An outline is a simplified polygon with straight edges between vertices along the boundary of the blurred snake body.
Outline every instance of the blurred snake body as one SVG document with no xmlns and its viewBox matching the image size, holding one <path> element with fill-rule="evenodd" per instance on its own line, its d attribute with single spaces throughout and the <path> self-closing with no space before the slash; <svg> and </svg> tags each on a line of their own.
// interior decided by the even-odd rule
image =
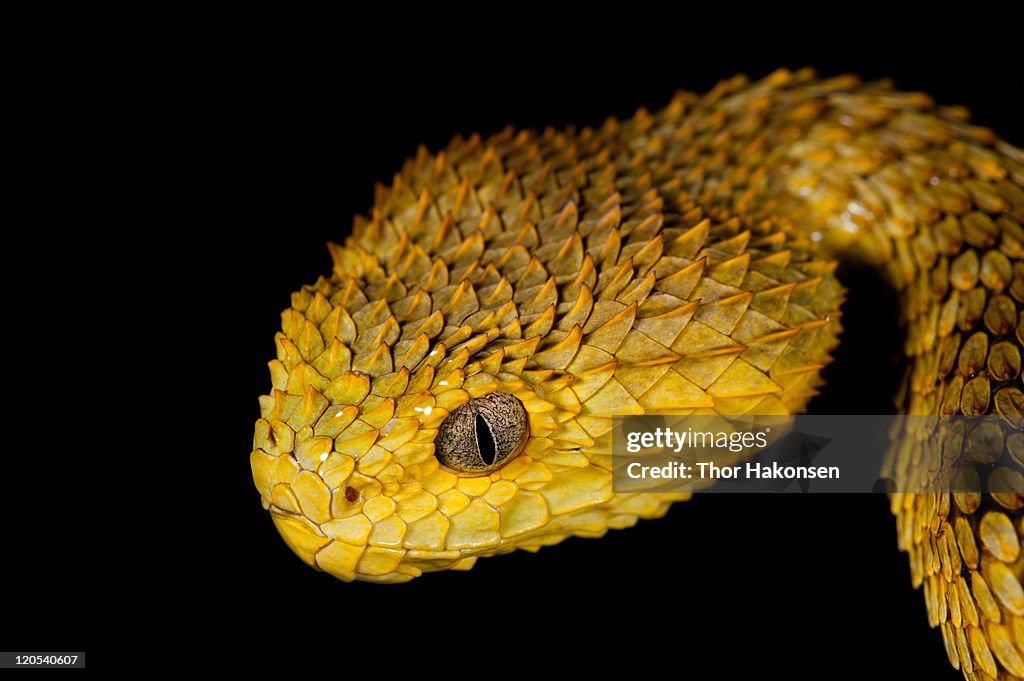
<svg viewBox="0 0 1024 681">
<path fill-rule="evenodd" d="M 293 294 L 277 337 L 270 395 L 261 397 L 251 462 L 255 483 L 282 537 L 302 560 L 341 579 L 399 583 L 432 571 L 470 568 L 479 557 L 555 544 L 570 536 L 594 537 L 657 516 L 688 495 L 612 493 L 610 416 L 649 413 L 786 414 L 800 412 L 822 384 L 819 373 L 838 341 L 844 290 L 834 273 L 839 257 L 871 266 L 899 293 L 908 372 L 895 407 L 911 414 L 1020 415 L 1024 285 L 1024 153 L 971 123 L 963 109 L 936 106 L 926 94 L 897 92 L 886 82 L 864 84 L 852 75 L 819 81 L 810 71 L 779 71 L 754 84 L 738 75 L 703 95 L 681 92 L 662 110 L 592 128 L 504 132 L 456 139 L 436 155 L 421 148 L 387 187 L 379 185 L 371 214 L 357 220 L 345 245 L 330 244 L 334 272 Z M 1018 494 L 892 494 L 900 548 L 909 553 L 913 585 L 923 587 L 930 624 L 939 627 L 951 662 L 970 678 L 1024 677 L 1024 515 Z M 495 392 L 516 397 L 529 429 L 507 460 L 492 471 L 462 473 L 438 460 L 439 430 L 453 448 L 466 438 L 442 424 L 462 406 L 468 426 L 505 411 Z M 1024 442 L 1016 433 L 1004 445 L 1010 465 L 1022 465 Z"/>
</svg>

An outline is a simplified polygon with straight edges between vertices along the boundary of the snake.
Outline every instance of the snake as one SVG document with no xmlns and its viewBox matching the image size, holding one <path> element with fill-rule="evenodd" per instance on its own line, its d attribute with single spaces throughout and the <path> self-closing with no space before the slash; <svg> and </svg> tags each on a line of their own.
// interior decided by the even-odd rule
<svg viewBox="0 0 1024 681">
<path fill-rule="evenodd" d="M 344 581 L 403 582 L 433 571 L 470 569 L 478 558 L 553 545 L 571 536 L 594 537 L 659 516 L 691 493 L 614 492 L 612 481 L 612 416 L 648 414 L 798 414 L 824 386 L 821 374 L 839 343 L 845 290 L 836 273 L 840 261 L 868 267 L 897 294 L 906 370 L 892 404 L 902 414 L 1021 417 L 1021 351 L 1024 339 L 1024 152 L 972 122 L 964 107 L 937 105 L 928 95 L 846 75 L 824 79 L 806 69 L 777 71 L 754 83 L 740 74 L 701 94 L 679 91 L 664 108 L 590 127 L 459 135 L 436 154 L 421 146 L 387 185 L 377 185 L 371 211 L 357 218 L 344 244 L 328 243 L 333 271 L 292 294 L 269 366 L 273 389 L 261 398 L 250 461 L 255 486 L 281 537 L 301 560 Z M 1024 678 L 1024 499 L 1016 492 L 940 491 L 890 493 L 899 548 L 908 554 L 912 584 L 922 589 L 930 626 L 939 628 L 950 662 L 969 679 Z M 1011 431 L 991 472 L 1015 481 L 1024 462 L 1024 433 Z"/>
</svg>

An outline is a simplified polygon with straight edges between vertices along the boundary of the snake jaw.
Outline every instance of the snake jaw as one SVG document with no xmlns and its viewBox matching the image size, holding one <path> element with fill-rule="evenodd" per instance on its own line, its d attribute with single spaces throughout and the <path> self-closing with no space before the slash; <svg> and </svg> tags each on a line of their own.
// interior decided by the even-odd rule
<svg viewBox="0 0 1024 681">
<path fill-rule="evenodd" d="M 593 442 L 583 433 L 558 425 L 573 413 L 544 398 L 545 391 L 564 391 L 567 380 L 548 371 L 493 375 L 483 370 L 481 362 L 467 367 L 468 352 L 436 350 L 434 363 L 424 363 L 411 373 L 404 394 L 385 397 L 366 390 L 368 377 L 354 372 L 341 372 L 324 391 L 338 403 L 323 405 L 315 388 L 308 389 L 304 405 L 280 390 L 265 405 L 266 416 L 257 425 L 257 446 L 252 455 L 254 478 L 285 541 L 303 560 L 344 580 L 404 581 L 426 570 L 470 567 L 478 556 L 505 552 L 519 546 L 533 548 L 562 539 L 572 531 L 564 520 L 552 522 L 551 511 L 565 513 L 610 499 L 610 476 L 606 470 L 593 467 L 578 445 Z M 500 469 L 483 476 L 460 475 L 439 465 L 434 450 L 437 428 L 447 415 L 475 397 L 490 394 L 498 387 L 520 399 L 530 421 L 530 434 L 518 455 Z M 300 419 L 308 423 L 296 429 L 280 419 L 290 412 L 293 425 Z"/>
</svg>

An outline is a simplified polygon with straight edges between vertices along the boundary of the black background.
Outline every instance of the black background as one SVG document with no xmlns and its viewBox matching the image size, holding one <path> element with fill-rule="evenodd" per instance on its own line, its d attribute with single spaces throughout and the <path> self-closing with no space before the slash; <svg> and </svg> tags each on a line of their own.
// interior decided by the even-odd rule
<svg viewBox="0 0 1024 681">
<path fill-rule="evenodd" d="M 816 496 L 704 495 L 673 507 L 667 517 L 595 540 L 571 539 L 553 548 L 480 560 L 472 571 L 430 574 L 403 585 L 345 584 L 305 566 L 281 541 L 252 483 L 248 460 L 259 396 L 268 390 L 274 336 L 291 292 L 331 270 L 324 242 L 345 238 L 353 215 L 368 210 L 375 181 L 387 181 L 420 143 L 436 151 L 456 133 L 494 133 L 509 123 L 522 127 L 600 124 L 608 114 L 627 118 L 638 106 L 661 107 L 676 89 L 703 91 L 739 71 L 758 78 L 779 67 L 815 66 L 823 76 L 855 71 L 868 79 L 891 76 L 900 88 L 926 91 L 942 104 L 967 104 L 977 122 L 1024 146 L 1020 112 L 1024 89 L 1019 63 L 985 52 L 934 45 L 900 59 L 759 54 L 753 58 L 680 44 L 627 52 L 608 42 L 570 58 L 535 43 L 499 47 L 478 34 L 474 50 L 458 56 L 421 50 L 396 60 L 379 58 L 387 43 L 328 57 L 285 56 L 257 60 L 243 51 L 179 74 L 172 66 L 158 75 L 171 94 L 151 100 L 163 122 L 149 133 L 175 167 L 165 188 L 167 241 L 176 261 L 152 277 L 167 289 L 166 328 L 180 397 L 197 396 L 167 440 L 178 452 L 167 468 L 173 492 L 159 521 L 158 559 L 121 561 L 112 576 L 129 581 L 140 598 L 138 638 L 158 651 L 183 638 L 196 658 L 225 649 L 224 664 L 323 664 L 342 676 L 446 674 L 450 677 L 487 675 L 493 667 L 536 674 L 542 652 L 559 659 L 559 672 L 575 677 L 619 660 L 640 675 L 659 667 L 680 678 L 699 664 L 706 669 L 698 678 L 780 673 L 789 678 L 869 677 L 960 678 L 948 667 L 939 632 L 927 627 L 922 593 L 911 588 L 907 558 L 898 552 L 887 499 L 877 495 Z M 868 273 L 846 272 L 844 282 L 851 287 L 842 346 L 827 373 L 828 389 L 811 407 L 819 413 L 884 413 L 890 411 L 899 342 L 892 300 Z M 53 619 L 45 611 L 24 617 L 26 635 L 59 632 L 68 643 L 92 622 L 83 611 Z"/>
</svg>

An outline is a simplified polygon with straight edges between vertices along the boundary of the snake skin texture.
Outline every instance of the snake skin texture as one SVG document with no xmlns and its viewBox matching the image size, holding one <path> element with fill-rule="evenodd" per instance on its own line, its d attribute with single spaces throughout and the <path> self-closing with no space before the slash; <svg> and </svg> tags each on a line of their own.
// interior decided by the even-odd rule
<svg viewBox="0 0 1024 681">
<path fill-rule="evenodd" d="M 777 72 L 754 84 L 738 75 L 703 95 L 681 92 L 662 110 L 579 130 L 503 131 L 489 138 L 457 138 L 435 155 L 421 148 L 387 187 L 379 186 L 370 216 L 358 218 L 345 245 L 330 245 L 334 272 L 293 294 L 270 366 L 273 390 L 261 399 L 251 460 L 254 482 L 282 537 L 302 560 L 343 580 L 403 582 L 430 571 L 470 568 L 479 557 L 554 544 L 570 536 L 594 537 L 661 514 L 688 494 L 613 494 L 611 480 L 611 415 L 645 414 L 798 414 L 822 386 L 820 372 L 839 340 L 843 288 L 834 274 L 839 258 L 874 267 L 899 295 L 909 370 L 894 407 L 909 414 L 994 414 L 1018 420 L 1023 410 L 1020 349 L 1024 343 L 1024 153 L 970 123 L 963 108 L 936 107 L 929 97 L 846 76 L 821 81 L 807 70 Z M 950 661 L 969 679 L 1024 678 L 1024 501 L 1016 492 L 892 494 L 900 548 L 909 554 L 913 585 L 923 589 L 930 624 L 940 628 Z M 527 411 L 529 437 L 521 453 L 487 475 L 463 476 L 440 465 L 434 451 L 437 429 L 450 411 L 496 390 L 517 396 Z M 1004 477 L 1021 490 L 1024 438 L 1018 427 L 989 471 L 990 480 Z"/>
</svg>

